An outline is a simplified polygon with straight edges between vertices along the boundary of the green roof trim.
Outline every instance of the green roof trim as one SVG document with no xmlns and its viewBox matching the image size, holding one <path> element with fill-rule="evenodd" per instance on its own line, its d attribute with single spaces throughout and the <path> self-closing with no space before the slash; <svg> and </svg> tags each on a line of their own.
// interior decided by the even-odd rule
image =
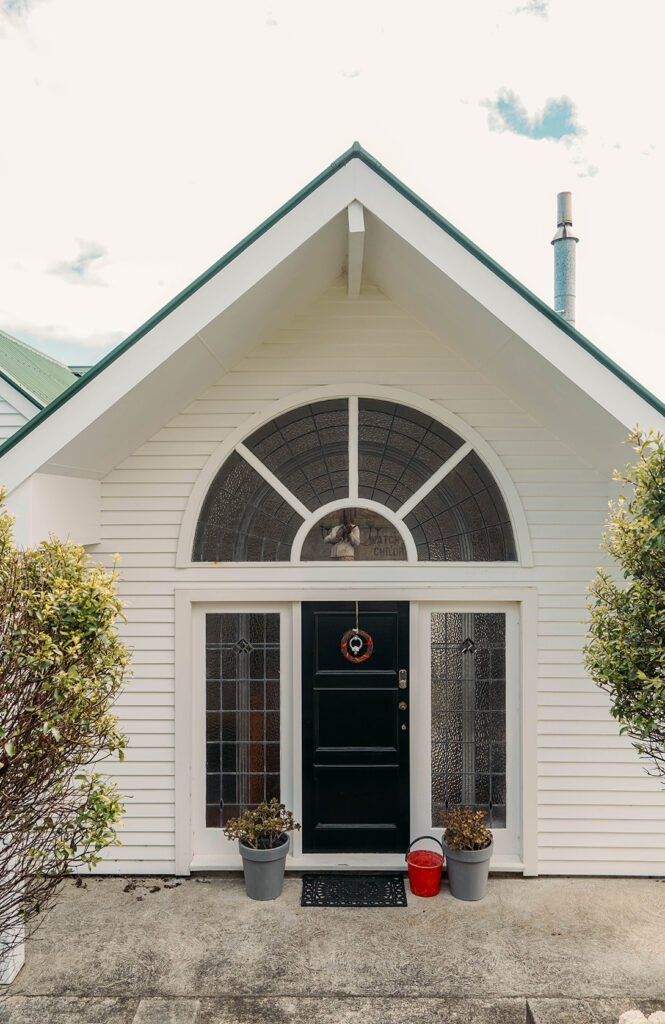
<svg viewBox="0 0 665 1024">
<path fill-rule="evenodd" d="M 117 359 L 211 279 L 330 178 L 353 159 L 359 159 L 420 211 L 482 263 L 658 412 L 665 417 L 665 404 L 508 272 L 410 189 L 361 146 L 359 142 L 355 142 L 343 154 L 191 283 L 103 358 L 57 396 L 40 412 L 6 440 L 0 447 L 0 457 L 10 450 L 41 423 Z"/>
<path fill-rule="evenodd" d="M 34 348 L 0 330 L 0 376 L 10 384 L 34 405 L 41 410 L 56 398 L 75 381 L 76 377 L 69 368 L 45 353 Z"/>
</svg>

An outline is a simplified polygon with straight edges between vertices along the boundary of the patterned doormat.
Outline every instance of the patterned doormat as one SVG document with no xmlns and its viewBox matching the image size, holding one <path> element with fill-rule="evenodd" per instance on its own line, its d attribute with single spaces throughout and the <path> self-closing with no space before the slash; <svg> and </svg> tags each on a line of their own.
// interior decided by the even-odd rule
<svg viewBox="0 0 665 1024">
<path fill-rule="evenodd" d="M 341 872 L 335 873 L 304 874 L 302 880 L 301 907 L 406 907 L 407 901 L 404 883 L 404 876 L 399 874 L 349 874 Z"/>
</svg>

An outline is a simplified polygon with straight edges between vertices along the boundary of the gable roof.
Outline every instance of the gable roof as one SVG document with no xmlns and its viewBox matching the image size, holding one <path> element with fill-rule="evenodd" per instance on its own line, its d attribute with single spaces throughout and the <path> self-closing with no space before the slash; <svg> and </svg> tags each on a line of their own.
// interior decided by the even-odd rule
<svg viewBox="0 0 665 1024">
<path fill-rule="evenodd" d="M 184 307 L 196 300 L 197 316 L 207 315 L 212 324 L 219 311 L 210 309 L 210 288 L 227 268 L 233 281 L 227 290 L 233 293 L 224 309 L 230 309 L 229 302 L 239 304 L 238 296 L 246 297 L 262 278 L 258 273 L 246 287 L 244 296 L 238 282 L 246 273 L 240 268 L 234 277 L 235 264 L 244 264 L 241 258 L 251 247 L 263 254 L 257 258 L 264 261 L 264 279 L 281 263 L 286 265 L 299 246 L 303 252 L 305 244 L 313 246 L 312 240 L 328 231 L 326 245 L 330 249 L 340 242 L 327 228 L 356 196 L 364 203 L 370 187 L 377 196 L 377 208 L 398 209 L 389 197 L 358 170 L 349 178 L 347 173 L 354 168 L 368 168 L 375 183 L 377 178 L 389 187 L 388 191 L 406 201 L 410 209 L 415 210 L 440 232 L 438 239 L 446 237 L 471 256 L 475 266 L 481 265 L 543 319 L 536 321 L 542 325 L 547 321 L 550 326 L 546 345 L 533 345 L 528 329 L 509 327 L 512 334 L 523 338 L 568 380 L 586 390 L 601 407 L 611 412 L 611 405 L 623 405 L 623 411 L 614 418 L 625 425 L 633 425 L 635 412 L 643 416 L 644 402 L 661 417 L 665 419 L 665 404 L 606 355 L 544 302 L 523 285 L 398 179 L 356 142 L 347 151 L 274 213 L 97 363 L 80 377 L 71 376 L 74 381 L 45 408 L 0 446 L 0 459 L 40 427 L 42 423 L 87 390 L 96 390 L 90 386 L 121 358 L 136 349 L 137 343 L 159 328 L 154 337 L 162 336 L 166 321 L 171 317 L 174 327 L 165 327 L 170 345 L 149 351 L 152 367 L 140 381 L 135 375 L 139 360 L 132 359 L 120 376 L 125 394 L 132 390 L 138 395 L 137 383 L 144 382 L 149 374 L 163 368 L 167 358 L 177 363 L 175 356 L 178 342 L 174 340 L 174 332 L 188 330 L 189 323 L 183 325 Z M 600 370 L 602 379 L 589 388 L 589 369 L 573 358 L 559 359 L 560 351 L 552 358 L 552 339 L 562 335 L 573 342 L 574 346 L 610 374 L 610 379 Z M 382 224 L 395 239 L 399 238 L 412 245 L 402 233 L 404 218 L 395 218 L 399 226 L 395 226 L 382 211 L 375 215 L 370 206 L 366 209 L 377 225 Z M 78 417 L 78 427 L 74 426 L 72 436 L 81 436 L 86 415 L 90 424 L 95 418 L 95 403 L 92 395 L 88 401 L 74 403 L 76 408 L 86 412 Z M 307 220 L 307 210 L 315 200 L 322 210 L 320 221 L 312 224 Z M 622 400 L 622 385 L 638 398 L 637 404 Z M 463 272 L 453 283 L 464 291 L 461 279 L 470 277 L 468 261 Z M 217 358 L 217 370 L 227 368 L 229 353 Z M 336 258 L 339 273 L 343 267 L 338 252 L 329 258 L 329 267 Z M 184 341 L 198 336 L 193 332 L 180 336 L 180 345 L 184 348 Z M 262 247 L 265 235 L 272 240 L 265 243 L 270 253 L 269 262 Z M 568 368 L 580 369 L 579 380 Z M 118 378 L 116 374 L 114 385 L 117 404 Z M 296 230 L 282 228 L 285 220 Z M 533 335 L 533 312 L 529 321 Z M 208 351 L 206 356 L 215 359 L 215 354 Z M 204 339 L 199 338 L 204 348 L 208 348 Z M 517 316 L 518 320 L 526 322 L 524 316 Z M 613 377 L 616 387 L 608 383 Z M 324 252 L 321 243 L 318 252 Z M 288 232 L 288 245 L 284 240 Z M 280 240 L 273 243 L 272 236 Z M 556 335 L 550 334 L 553 326 Z M 428 235 L 430 249 L 432 241 Z"/>
<path fill-rule="evenodd" d="M 41 410 L 56 398 L 78 378 L 64 365 L 46 354 L 35 349 L 5 332 L 0 331 L 0 376 L 13 386 L 21 394 Z"/>
</svg>

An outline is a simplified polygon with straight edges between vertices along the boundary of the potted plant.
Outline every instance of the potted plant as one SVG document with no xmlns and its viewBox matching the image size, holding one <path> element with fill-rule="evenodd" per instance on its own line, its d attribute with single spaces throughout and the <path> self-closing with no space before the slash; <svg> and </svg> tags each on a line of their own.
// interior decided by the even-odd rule
<svg viewBox="0 0 665 1024">
<path fill-rule="evenodd" d="M 443 843 L 451 893 L 455 898 L 472 901 L 481 899 L 485 896 L 490 862 L 493 850 L 493 836 L 486 824 L 484 810 L 472 811 L 470 807 L 459 807 L 440 813 L 445 830 Z"/>
<path fill-rule="evenodd" d="M 295 822 L 292 814 L 274 796 L 269 803 L 263 802 L 255 808 L 246 810 L 241 816 L 229 820 L 223 830 L 227 839 L 238 840 L 243 863 L 246 892 L 251 899 L 266 901 L 279 897 L 282 890 L 286 858 L 290 845 L 289 832 L 300 829 L 300 825 Z"/>
</svg>

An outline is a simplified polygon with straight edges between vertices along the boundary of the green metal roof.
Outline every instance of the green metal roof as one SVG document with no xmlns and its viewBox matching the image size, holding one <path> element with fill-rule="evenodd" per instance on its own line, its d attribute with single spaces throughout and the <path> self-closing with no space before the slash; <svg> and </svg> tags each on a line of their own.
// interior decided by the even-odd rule
<svg viewBox="0 0 665 1024">
<path fill-rule="evenodd" d="M 41 410 L 55 399 L 77 379 L 69 368 L 46 354 L 37 350 L 0 330 L 0 375 Z"/>
<path fill-rule="evenodd" d="M 243 239 L 97 363 L 62 392 L 45 408 L 6 440 L 0 447 L 0 457 L 12 448 L 64 403 L 96 377 L 172 312 L 338 171 L 353 159 L 359 159 L 420 211 L 501 279 L 658 412 L 665 417 L 665 404 L 611 359 L 531 291 L 522 284 L 396 177 L 361 146 L 359 142 L 354 142 L 350 148 L 253 231 Z"/>
</svg>

